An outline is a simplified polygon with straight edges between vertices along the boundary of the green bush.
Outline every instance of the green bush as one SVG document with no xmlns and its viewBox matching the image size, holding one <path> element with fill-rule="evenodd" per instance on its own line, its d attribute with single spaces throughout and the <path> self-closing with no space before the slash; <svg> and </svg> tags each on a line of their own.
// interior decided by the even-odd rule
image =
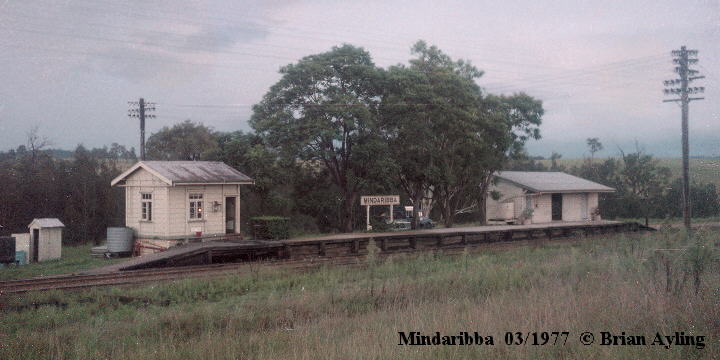
<svg viewBox="0 0 720 360">
<path fill-rule="evenodd" d="M 385 218 L 381 217 L 372 217 L 370 220 L 370 224 L 372 227 L 372 231 L 375 232 L 384 232 L 388 231 L 392 228 L 391 224 L 387 223 Z"/>
<path fill-rule="evenodd" d="M 250 219 L 254 239 L 264 239 L 273 240 L 288 239 L 290 231 L 290 219 L 286 217 L 272 216 L 264 216 L 260 217 L 254 217 Z"/>
</svg>

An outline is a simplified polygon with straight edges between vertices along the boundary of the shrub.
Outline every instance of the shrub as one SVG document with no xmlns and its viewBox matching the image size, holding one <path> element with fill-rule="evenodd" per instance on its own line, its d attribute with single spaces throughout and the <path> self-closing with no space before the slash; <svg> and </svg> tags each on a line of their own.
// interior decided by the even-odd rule
<svg viewBox="0 0 720 360">
<path fill-rule="evenodd" d="M 264 216 L 260 217 L 254 217 L 250 219 L 254 239 L 267 239 L 272 240 L 289 239 L 290 219 L 286 217 L 272 216 Z"/>
<path fill-rule="evenodd" d="M 527 207 L 522 211 L 521 216 L 524 219 L 530 219 L 532 218 L 534 213 L 534 209 L 529 207 Z"/>
<path fill-rule="evenodd" d="M 385 219 L 386 218 L 378 217 L 372 217 L 370 221 L 370 223 L 373 232 L 384 232 L 388 231 L 392 228 L 391 224 L 387 223 Z"/>
</svg>

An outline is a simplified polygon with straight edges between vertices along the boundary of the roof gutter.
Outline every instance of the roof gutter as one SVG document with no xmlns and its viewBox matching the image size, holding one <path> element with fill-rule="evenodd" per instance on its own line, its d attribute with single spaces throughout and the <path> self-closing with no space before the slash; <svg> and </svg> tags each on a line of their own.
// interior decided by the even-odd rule
<svg viewBox="0 0 720 360">
<path fill-rule="evenodd" d="M 171 185 L 173 186 L 186 185 L 246 185 L 250 184 L 250 185 L 254 184 L 254 181 L 234 181 L 232 182 L 175 182 Z"/>
</svg>

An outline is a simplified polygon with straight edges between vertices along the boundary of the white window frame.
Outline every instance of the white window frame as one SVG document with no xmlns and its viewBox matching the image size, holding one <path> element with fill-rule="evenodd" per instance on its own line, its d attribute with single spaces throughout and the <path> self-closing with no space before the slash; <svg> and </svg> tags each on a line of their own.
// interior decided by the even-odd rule
<svg viewBox="0 0 720 360">
<path fill-rule="evenodd" d="M 204 197 L 203 193 L 188 193 L 188 221 L 204 221 Z"/>
<path fill-rule="evenodd" d="M 146 222 L 152 222 L 152 193 L 142 192 L 141 195 L 141 207 L 140 220 Z"/>
</svg>

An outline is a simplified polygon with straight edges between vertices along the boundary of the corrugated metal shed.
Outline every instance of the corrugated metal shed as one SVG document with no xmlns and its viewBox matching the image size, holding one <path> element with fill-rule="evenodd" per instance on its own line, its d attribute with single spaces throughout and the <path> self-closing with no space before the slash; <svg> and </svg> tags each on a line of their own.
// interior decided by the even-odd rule
<svg viewBox="0 0 720 360">
<path fill-rule="evenodd" d="M 544 193 L 550 192 L 554 193 L 573 192 L 615 192 L 613 188 L 565 173 L 561 172 L 534 172 L 512 171 L 503 171 L 496 174 L 498 178 L 502 179 L 533 192 Z"/>
<path fill-rule="evenodd" d="M 34 227 L 39 228 L 47 228 L 64 227 L 64 225 L 59 219 L 55 218 L 36 218 L 27 226 L 30 228 Z"/>
<path fill-rule="evenodd" d="M 114 185 L 123 180 L 137 169 L 141 167 L 151 172 L 169 185 L 192 184 L 248 184 L 254 181 L 246 175 L 222 162 L 204 161 L 141 161 L 136 164 L 113 180 L 111 184 Z"/>
</svg>

